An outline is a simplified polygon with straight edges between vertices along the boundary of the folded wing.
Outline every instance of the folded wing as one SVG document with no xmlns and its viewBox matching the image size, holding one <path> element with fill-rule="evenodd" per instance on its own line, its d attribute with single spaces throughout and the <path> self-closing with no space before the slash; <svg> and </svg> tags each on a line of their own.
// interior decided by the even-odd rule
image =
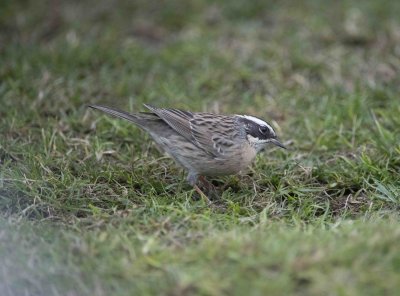
<svg viewBox="0 0 400 296">
<path fill-rule="evenodd" d="M 224 156 L 226 152 L 226 149 L 234 145 L 233 141 L 231 140 L 235 132 L 234 126 L 235 124 L 233 117 L 206 113 L 196 113 L 175 109 L 171 109 L 157 108 L 149 105 L 145 105 L 149 110 L 157 115 L 181 135 L 198 147 L 202 149 L 216 158 L 220 158 Z"/>
</svg>

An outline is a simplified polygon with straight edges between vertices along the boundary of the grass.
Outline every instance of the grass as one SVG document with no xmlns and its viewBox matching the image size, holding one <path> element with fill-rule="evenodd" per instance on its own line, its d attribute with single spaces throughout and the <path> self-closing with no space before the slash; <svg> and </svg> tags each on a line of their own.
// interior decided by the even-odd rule
<svg viewBox="0 0 400 296">
<path fill-rule="evenodd" d="M 395 295 L 400 287 L 399 225 L 400 193 L 399 75 L 400 5 L 395 1 L 337 1 L 328 5 L 323 1 L 218 1 L 169 1 L 165 3 L 142 1 L 3 1 L 0 7 L 0 288 L 1 295 L 157 295 L 244 295 Z M 155 105 L 224 113 L 252 114 L 270 121 L 290 150 L 271 149 L 259 157 L 246 173 L 212 180 L 220 188 L 220 199 L 210 206 L 197 199 L 185 180 L 185 174 L 168 158 L 159 153 L 148 137 L 130 124 L 87 109 L 86 104 L 107 104 L 129 111 L 142 110 L 145 101 Z"/>
</svg>

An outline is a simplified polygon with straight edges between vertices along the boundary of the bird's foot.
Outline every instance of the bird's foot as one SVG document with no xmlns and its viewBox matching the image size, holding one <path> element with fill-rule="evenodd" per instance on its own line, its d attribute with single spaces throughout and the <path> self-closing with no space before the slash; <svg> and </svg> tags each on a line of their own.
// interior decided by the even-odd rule
<svg viewBox="0 0 400 296">
<path fill-rule="evenodd" d="M 204 176 L 200 176 L 194 173 L 189 173 L 188 177 L 187 178 L 188 183 L 191 184 L 196 191 L 200 196 L 203 199 L 209 204 L 211 203 L 210 198 L 211 196 L 211 199 L 217 199 L 218 195 L 213 184 L 206 180 Z M 198 182 L 200 186 L 203 190 L 205 190 L 206 194 L 201 190 L 197 184 Z"/>
<path fill-rule="evenodd" d="M 194 185 L 194 188 L 195 190 L 200 196 L 208 205 L 212 203 L 209 198 L 208 198 L 206 194 L 204 194 L 202 190 L 196 185 Z"/>
<path fill-rule="evenodd" d="M 210 197 L 212 199 L 218 199 L 218 197 L 219 197 L 216 189 L 214 185 L 210 182 L 203 176 L 199 176 L 199 180 L 206 191 L 209 198 Z"/>
</svg>

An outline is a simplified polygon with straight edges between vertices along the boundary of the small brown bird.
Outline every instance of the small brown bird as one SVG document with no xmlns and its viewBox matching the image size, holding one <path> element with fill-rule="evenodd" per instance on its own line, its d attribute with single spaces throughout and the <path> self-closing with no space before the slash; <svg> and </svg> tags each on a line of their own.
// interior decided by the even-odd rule
<svg viewBox="0 0 400 296">
<path fill-rule="evenodd" d="M 235 174 L 249 166 L 257 154 L 265 148 L 267 144 L 271 143 L 283 148 L 286 148 L 277 138 L 275 131 L 268 123 L 256 117 L 245 115 L 221 115 L 209 113 L 184 111 L 183 110 L 158 108 L 145 104 L 144 106 L 151 112 L 129 113 L 105 106 L 95 105 L 89 105 L 89 107 L 100 110 L 114 116 L 129 120 L 150 134 L 154 141 L 181 166 L 188 171 L 187 180 L 200 195 L 204 195 L 197 185 L 199 179 L 205 185 L 210 185 L 203 177 Z"/>
</svg>

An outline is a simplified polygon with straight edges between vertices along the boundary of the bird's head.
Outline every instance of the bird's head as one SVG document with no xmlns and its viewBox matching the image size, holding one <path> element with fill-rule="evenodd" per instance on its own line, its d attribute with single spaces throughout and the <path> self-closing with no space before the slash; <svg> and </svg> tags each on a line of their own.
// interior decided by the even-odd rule
<svg viewBox="0 0 400 296">
<path fill-rule="evenodd" d="M 245 115 L 238 115 L 239 121 L 244 127 L 247 139 L 252 146 L 259 152 L 264 149 L 267 144 L 270 143 L 285 149 L 287 148 L 279 141 L 275 132 L 273 128 L 266 122 L 256 117 Z"/>
</svg>

